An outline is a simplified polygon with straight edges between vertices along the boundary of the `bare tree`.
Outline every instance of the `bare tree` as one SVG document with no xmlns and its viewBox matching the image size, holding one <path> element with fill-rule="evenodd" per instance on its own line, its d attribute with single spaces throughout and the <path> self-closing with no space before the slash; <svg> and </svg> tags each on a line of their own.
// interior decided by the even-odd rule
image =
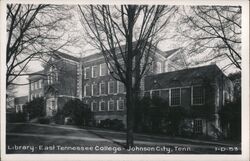
<svg viewBox="0 0 250 161">
<path fill-rule="evenodd" d="M 180 13 L 180 18 L 177 26 L 177 30 L 185 40 L 186 44 L 186 51 L 188 51 L 188 54 L 193 55 L 201 54 L 206 55 L 201 62 L 205 62 L 217 59 L 220 60 L 229 59 L 231 62 L 224 67 L 226 68 L 233 65 L 239 69 L 241 69 L 241 11 L 241 6 L 194 6 L 190 7 L 184 6 Z"/>
<path fill-rule="evenodd" d="M 70 18 L 71 15 L 66 12 L 67 8 L 63 6 L 43 4 L 36 5 L 30 4 L 7 4 L 7 13 L 6 17 L 7 25 L 7 32 L 6 55 L 6 63 L 7 67 L 6 78 L 6 85 L 7 87 L 13 84 L 16 84 L 15 81 L 18 77 L 30 75 L 31 74 L 27 74 L 27 69 L 28 65 L 32 60 L 41 58 L 46 54 L 48 54 L 59 49 L 68 43 L 69 43 L 69 39 L 65 38 L 65 30 L 66 26 L 63 22 Z"/>
<path fill-rule="evenodd" d="M 99 5 L 89 5 L 87 6 L 79 6 L 82 23 L 87 35 L 90 39 L 90 41 L 97 49 L 101 50 L 106 62 L 106 63 L 113 78 L 121 82 L 125 85 L 126 91 L 127 126 L 127 148 L 133 145 L 133 137 L 134 115 L 135 101 L 138 96 L 139 89 L 141 80 L 145 74 L 149 70 L 153 60 L 153 55 L 156 48 L 157 44 L 162 38 L 161 32 L 165 29 L 170 19 L 177 10 L 176 6 L 163 6 L 123 5 L 119 6 Z"/>
</svg>

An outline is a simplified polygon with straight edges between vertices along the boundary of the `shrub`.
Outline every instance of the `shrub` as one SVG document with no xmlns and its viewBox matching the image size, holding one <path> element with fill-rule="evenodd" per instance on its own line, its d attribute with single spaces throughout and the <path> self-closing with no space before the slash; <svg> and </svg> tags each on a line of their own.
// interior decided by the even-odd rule
<svg viewBox="0 0 250 161">
<path fill-rule="evenodd" d="M 89 107 L 81 101 L 78 99 L 73 99 L 69 101 L 64 105 L 62 110 L 61 113 L 63 117 L 64 118 L 68 117 L 72 118 L 72 122 L 77 125 L 88 125 L 90 123 L 92 116 L 92 114 Z"/>
<path fill-rule="evenodd" d="M 38 122 L 41 124 L 49 124 L 50 122 L 50 118 L 46 117 L 42 117 L 38 119 Z"/>
<path fill-rule="evenodd" d="M 45 106 L 44 102 L 45 102 L 43 98 L 36 98 L 32 100 L 33 101 L 27 102 L 24 106 L 24 112 L 29 114 L 29 119 L 32 119 L 37 117 L 41 117 L 45 116 L 45 108 L 44 104 Z"/>
<path fill-rule="evenodd" d="M 108 119 L 104 119 L 106 120 L 101 120 L 100 124 L 98 124 L 98 127 L 110 129 L 115 130 L 122 130 L 124 129 L 124 125 L 122 121 L 123 120 L 114 119 L 112 120 Z"/>
<path fill-rule="evenodd" d="M 25 113 L 7 113 L 6 118 L 6 119 L 8 123 L 21 122 L 26 122 L 27 121 L 26 118 L 27 118 Z"/>
</svg>

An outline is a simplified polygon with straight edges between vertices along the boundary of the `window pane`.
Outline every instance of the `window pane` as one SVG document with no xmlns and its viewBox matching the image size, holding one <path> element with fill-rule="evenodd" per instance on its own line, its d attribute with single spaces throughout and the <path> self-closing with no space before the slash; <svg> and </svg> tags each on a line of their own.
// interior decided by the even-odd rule
<svg viewBox="0 0 250 161">
<path fill-rule="evenodd" d="M 94 84 L 93 87 L 93 95 L 99 95 L 98 85 L 96 84 Z"/>
<path fill-rule="evenodd" d="M 109 111 L 114 111 L 114 101 L 109 101 Z"/>
<path fill-rule="evenodd" d="M 124 110 L 124 101 L 123 100 L 119 100 L 118 103 L 118 110 Z"/>
<path fill-rule="evenodd" d="M 88 67 L 89 68 L 85 68 L 85 74 L 84 72 L 85 79 L 91 78 L 90 77 L 90 73 L 91 75 L 90 70 L 90 68 Z"/>
<path fill-rule="evenodd" d="M 201 86 L 197 87 L 193 87 L 193 104 L 203 104 L 204 102 L 204 91 L 203 87 L 199 87 Z"/>
<path fill-rule="evenodd" d="M 104 111 L 105 109 L 105 102 L 101 102 L 100 105 L 100 111 Z"/>
<path fill-rule="evenodd" d="M 180 105 L 180 89 L 171 89 L 171 105 Z"/>
<path fill-rule="evenodd" d="M 87 85 L 85 86 L 86 90 L 86 96 L 91 96 L 91 90 L 90 85 Z"/>
<path fill-rule="evenodd" d="M 202 134 L 202 120 L 194 120 L 194 132 L 198 134 Z"/>
<path fill-rule="evenodd" d="M 92 78 L 96 78 L 98 76 L 97 71 L 97 66 L 93 66 L 92 69 Z"/>
<path fill-rule="evenodd" d="M 120 93 L 124 93 L 125 91 L 125 87 L 124 83 L 117 81 L 118 85 L 118 92 Z"/>
<path fill-rule="evenodd" d="M 109 82 L 109 92 L 110 94 L 114 93 L 114 82 L 112 81 L 113 82 Z"/>
<path fill-rule="evenodd" d="M 101 64 L 100 67 L 100 76 L 105 76 L 107 72 L 107 69 L 106 64 Z"/>
<path fill-rule="evenodd" d="M 100 94 L 105 94 L 105 85 L 106 84 L 102 83 L 100 85 Z"/>
</svg>

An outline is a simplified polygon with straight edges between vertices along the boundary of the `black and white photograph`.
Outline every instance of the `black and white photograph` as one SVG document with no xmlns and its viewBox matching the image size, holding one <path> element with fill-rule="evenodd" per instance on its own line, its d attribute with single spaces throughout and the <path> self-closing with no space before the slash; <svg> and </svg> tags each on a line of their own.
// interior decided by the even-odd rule
<svg viewBox="0 0 250 161">
<path fill-rule="evenodd" d="M 1 4 L 1 13 L 4 24 L 1 41 L 1 75 L 1 115 L 3 132 L 1 154 L 3 159 L 20 154 L 58 155 L 78 154 L 96 156 L 107 154 L 125 159 L 124 156 L 135 156 L 145 154 L 149 156 L 161 156 L 162 161 L 167 156 L 195 156 L 207 155 L 208 157 L 219 156 L 232 157 L 235 161 L 237 156 L 242 160 L 248 158 L 249 126 L 249 82 L 249 70 L 249 47 L 245 45 L 249 38 L 249 34 L 245 18 L 249 16 L 244 14 L 250 5 L 242 0 L 237 3 L 209 4 L 141 3 L 112 3 L 108 4 L 96 3 L 62 3 L 50 2 L 22 3 L 7 1 Z"/>
</svg>

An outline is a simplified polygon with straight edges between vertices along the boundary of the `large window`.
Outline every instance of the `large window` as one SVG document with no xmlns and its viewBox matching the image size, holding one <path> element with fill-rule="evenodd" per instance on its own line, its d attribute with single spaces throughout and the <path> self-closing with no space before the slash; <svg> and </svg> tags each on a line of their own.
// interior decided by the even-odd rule
<svg viewBox="0 0 250 161">
<path fill-rule="evenodd" d="M 115 101 L 112 100 L 108 101 L 108 111 L 114 111 L 114 102 Z"/>
<path fill-rule="evenodd" d="M 99 103 L 99 111 L 104 111 L 105 109 L 105 103 L 106 102 L 102 101 L 100 102 Z"/>
<path fill-rule="evenodd" d="M 84 77 L 85 79 L 89 79 L 91 75 L 90 67 L 86 67 L 85 69 L 84 67 Z"/>
<path fill-rule="evenodd" d="M 114 81 L 110 81 L 109 83 L 108 81 L 108 93 L 111 94 L 115 93 L 115 82 Z"/>
<path fill-rule="evenodd" d="M 124 93 L 125 91 L 125 87 L 124 83 L 117 81 L 117 85 L 118 91 L 117 89 L 118 93 Z"/>
<path fill-rule="evenodd" d="M 195 105 L 200 105 L 204 104 L 204 88 L 201 86 L 194 86 L 192 89 L 192 104 Z"/>
<path fill-rule="evenodd" d="M 84 86 L 84 90 L 85 96 L 91 96 L 91 86 L 87 84 Z"/>
<path fill-rule="evenodd" d="M 170 101 L 171 104 L 169 105 L 173 106 L 177 106 L 181 104 L 181 97 L 180 90 L 181 92 L 180 88 L 176 88 L 178 89 L 171 89 L 171 103 Z"/>
<path fill-rule="evenodd" d="M 106 93 L 105 90 L 105 83 L 103 82 L 99 84 L 101 85 L 99 86 L 100 90 L 100 94 L 103 95 Z"/>
<path fill-rule="evenodd" d="M 105 63 L 101 64 L 100 65 L 100 76 L 105 76 L 107 72 L 107 67 Z"/>
<path fill-rule="evenodd" d="M 124 100 L 120 99 L 118 100 L 117 101 L 117 110 L 120 111 L 124 110 L 124 105 L 125 107 L 124 102 Z"/>
<path fill-rule="evenodd" d="M 202 134 L 202 120 L 200 119 L 196 119 L 198 120 L 194 120 L 194 132 L 197 134 Z"/>
<path fill-rule="evenodd" d="M 93 96 L 99 95 L 99 91 L 98 84 L 94 83 L 93 85 L 92 83 L 92 92 Z"/>
<path fill-rule="evenodd" d="M 49 85 L 54 83 L 54 82 L 58 81 L 58 73 L 57 69 L 53 66 L 52 65 L 49 69 L 48 76 L 47 77 L 48 83 Z"/>
<path fill-rule="evenodd" d="M 91 111 L 97 111 L 97 102 L 93 101 L 91 104 Z"/>
<path fill-rule="evenodd" d="M 92 66 L 92 78 L 96 78 L 98 75 L 98 70 L 97 66 Z"/>
</svg>

